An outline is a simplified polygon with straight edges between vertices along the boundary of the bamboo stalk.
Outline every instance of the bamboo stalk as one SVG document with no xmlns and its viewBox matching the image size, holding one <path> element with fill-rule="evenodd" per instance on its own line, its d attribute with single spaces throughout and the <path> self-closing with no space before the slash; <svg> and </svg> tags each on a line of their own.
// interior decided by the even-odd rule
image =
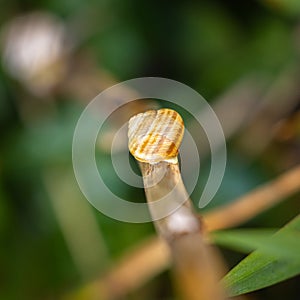
<svg viewBox="0 0 300 300">
<path fill-rule="evenodd" d="M 151 237 L 132 249 L 128 250 L 114 265 L 106 275 L 84 286 L 81 290 L 94 290 L 99 291 L 100 287 L 105 287 L 106 295 L 110 295 L 109 299 L 114 299 L 126 295 L 131 291 L 135 290 L 170 266 L 170 252 L 161 239 Z M 210 231 L 216 229 L 220 229 L 233 227 L 243 223 L 262 212 L 283 201 L 289 197 L 300 191 L 300 164 L 295 167 L 287 171 L 283 174 L 246 194 L 227 205 L 219 207 L 212 211 L 206 213 L 203 217 L 206 230 Z M 117 282 L 124 288 L 116 290 L 110 282 Z M 131 273 L 127 270 L 135 270 Z M 67 299 L 76 299 L 72 297 Z M 231 216 L 239 216 L 238 218 Z"/>
<path fill-rule="evenodd" d="M 144 183 L 146 196 L 150 211 L 158 234 L 166 241 L 169 246 L 174 266 L 174 275 L 177 286 L 183 298 L 193 300 L 193 299 L 212 300 L 225 299 L 224 292 L 219 282 L 223 270 L 221 260 L 214 249 L 206 243 L 202 231 L 202 225 L 200 220 L 193 211 L 191 203 L 182 180 L 177 159 L 178 149 L 182 139 L 184 128 L 182 119 L 175 111 L 168 109 L 163 109 L 156 111 L 148 111 L 132 117 L 129 122 L 129 148 L 134 157 L 139 161 Z M 168 211 L 168 216 L 160 217 Z M 161 205 L 156 204 L 163 201 Z"/>
</svg>

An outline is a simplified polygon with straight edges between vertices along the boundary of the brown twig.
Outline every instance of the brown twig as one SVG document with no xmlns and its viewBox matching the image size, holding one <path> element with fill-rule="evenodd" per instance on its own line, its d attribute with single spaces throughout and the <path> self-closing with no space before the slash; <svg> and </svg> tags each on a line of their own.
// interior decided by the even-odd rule
<svg viewBox="0 0 300 300">
<path fill-rule="evenodd" d="M 205 218 L 205 222 L 208 229 L 210 231 L 218 229 L 223 229 L 236 226 L 250 219 L 287 198 L 300 190 L 300 166 L 298 165 L 272 181 L 265 184 L 257 188 L 251 192 L 241 197 L 235 201 L 229 204 L 216 209 L 206 214 Z"/>
<path fill-rule="evenodd" d="M 131 291 L 135 290 L 167 268 L 170 264 L 170 253 L 163 241 L 157 238 L 151 237 L 133 249 L 127 251 L 115 264 L 105 276 L 95 281 L 84 286 L 81 290 L 86 291 L 95 290 L 99 296 L 100 287 L 105 287 L 105 295 L 109 295 L 109 297 L 100 299 L 115 299 L 126 294 Z M 228 228 L 243 223 L 262 212 L 300 191 L 300 165 L 286 172 L 275 179 L 259 187 L 226 206 L 218 208 L 204 215 L 204 221 L 208 230 Z M 238 212 L 238 218 L 232 218 L 232 212 Z M 117 282 L 120 288 L 116 290 L 113 283 Z M 65 299 L 74 299 L 72 296 Z M 129 271 L 134 269 L 134 273 Z"/>
<path fill-rule="evenodd" d="M 99 291 L 99 286 L 106 286 L 106 295 L 115 295 L 117 296 L 110 299 L 116 298 L 138 288 L 167 268 L 170 264 L 170 253 L 163 241 L 157 238 L 151 237 L 133 249 L 135 250 L 130 249 L 110 270 L 105 276 L 91 284 L 86 285 L 83 289 L 88 290 L 93 286 Z M 236 226 L 247 221 L 253 217 L 300 191 L 300 165 L 286 172 L 275 179 L 259 187 L 226 206 L 220 207 L 204 215 L 204 222 L 208 230 L 221 229 Z M 122 288 L 118 289 L 118 294 L 116 295 L 116 291 L 112 286 L 111 282 L 118 282 Z M 134 272 L 127 271 L 134 270 Z"/>
<path fill-rule="evenodd" d="M 74 290 L 72 293 L 67 293 L 61 300 L 89 299 L 96 300 L 119 299 L 123 299 L 129 292 L 136 290 L 169 266 L 169 250 L 165 243 L 155 237 L 152 237 L 141 243 L 138 246 L 131 249 L 117 262 L 103 278 L 95 280 L 83 286 L 82 288 Z M 155 255 L 155 259 L 153 261 L 153 255 Z"/>
</svg>

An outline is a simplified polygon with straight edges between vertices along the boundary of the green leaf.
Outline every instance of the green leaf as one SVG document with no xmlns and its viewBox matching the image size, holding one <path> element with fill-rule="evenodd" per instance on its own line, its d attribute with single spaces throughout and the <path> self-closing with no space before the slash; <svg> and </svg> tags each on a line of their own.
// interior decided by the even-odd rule
<svg viewBox="0 0 300 300">
<path fill-rule="evenodd" d="M 299 255 L 300 251 L 300 235 L 299 231 L 295 230 L 291 230 L 283 233 L 279 235 L 272 236 L 276 231 L 272 229 L 241 229 L 237 230 L 229 230 L 216 232 L 211 235 L 215 243 L 223 246 L 231 248 L 235 250 L 244 252 L 248 253 L 259 248 L 259 251 L 264 253 L 278 256 L 278 258 L 293 259 L 297 259 Z"/>
<path fill-rule="evenodd" d="M 237 237 L 241 238 L 241 247 L 245 249 L 249 246 L 252 241 L 254 247 L 259 246 L 257 250 L 250 254 L 235 267 L 224 277 L 223 282 L 227 288 L 231 296 L 234 296 L 254 291 L 277 283 L 297 275 L 300 274 L 300 257 L 299 252 L 300 222 L 300 215 L 299 215 L 287 225 L 272 237 L 267 237 L 265 232 L 260 235 L 257 235 L 257 241 L 255 241 L 253 232 L 249 234 L 250 237 L 248 242 L 246 237 L 242 238 L 240 234 L 231 239 L 231 245 L 235 239 L 235 246 L 236 244 Z M 263 244 L 263 237 L 265 237 L 265 241 Z M 227 242 L 228 244 L 230 239 L 228 237 Z"/>
</svg>

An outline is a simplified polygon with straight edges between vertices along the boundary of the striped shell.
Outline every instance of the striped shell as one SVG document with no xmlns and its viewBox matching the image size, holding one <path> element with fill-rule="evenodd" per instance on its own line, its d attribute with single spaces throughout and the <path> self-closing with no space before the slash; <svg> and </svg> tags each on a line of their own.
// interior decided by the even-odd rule
<svg viewBox="0 0 300 300">
<path fill-rule="evenodd" d="M 176 111 L 169 109 L 162 109 L 158 110 L 151 110 L 133 116 L 129 121 L 128 138 L 129 138 L 128 145 L 131 154 L 139 161 L 150 163 L 154 163 L 175 158 L 178 154 L 178 149 L 182 140 L 184 132 L 184 126 L 182 118 Z"/>
</svg>

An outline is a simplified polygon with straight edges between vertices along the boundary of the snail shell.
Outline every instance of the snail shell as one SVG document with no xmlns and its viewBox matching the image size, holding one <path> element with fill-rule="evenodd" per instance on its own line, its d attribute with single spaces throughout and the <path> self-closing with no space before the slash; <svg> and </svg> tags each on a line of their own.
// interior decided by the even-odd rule
<svg viewBox="0 0 300 300">
<path fill-rule="evenodd" d="M 184 126 L 182 118 L 176 111 L 164 108 L 166 109 L 155 110 L 151 110 L 133 116 L 129 121 L 128 137 L 129 139 L 128 144 L 129 150 L 136 159 L 143 162 L 152 163 L 157 163 L 161 161 L 171 160 L 177 157 L 178 153 L 178 150 L 182 140 L 184 132 Z"/>
</svg>

